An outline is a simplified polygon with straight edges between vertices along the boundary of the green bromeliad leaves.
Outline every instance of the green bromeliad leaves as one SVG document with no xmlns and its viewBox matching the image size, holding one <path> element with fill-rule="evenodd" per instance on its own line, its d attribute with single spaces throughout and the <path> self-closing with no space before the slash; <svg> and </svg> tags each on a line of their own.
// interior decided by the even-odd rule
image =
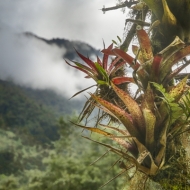
<svg viewBox="0 0 190 190">
<path fill-rule="evenodd" d="M 171 102 L 175 99 L 171 96 L 169 96 L 169 95 L 166 91 L 166 90 L 163 86 L 162 84 L 154 83 L 156 82 L 151 82 L 152 85 L 153 83 L 153 85 L 156 89 L 157 90 L 163 95 L 165 101 L 166 99 L 166 102 Z"/>
<path fill-rule="evenodd" d="M 145 120 L 146 126 L 146 133 L 145 144 L 148 150 L 152 152 L 154 150 L 155 146 L 155 141 L 156 143 L 154 136 L 155 129 L 156 119 L 155 115 L 152 112 L 152 111 L 146 108 L 144 109 L 143 110 L 143 115 Z"/>
<path fill-rule="evenodd" d="M 101 85 L 102 84 L 110 85 L 109 84 L 109 77 L 105 70 L 100 64 L 95 62 L 94 64 L 97 69 L 98 72 L 101 76 L 97 77 L 97 78 L 101 77 L 102 76 L 102 79 L 103 80 L 99 80 L 98 78 L 97 82 L 97 83 Z"/>
<path fill-rule="evenodd" d="M 184 113 L 186 118 L 185 119 L 185 120 L 187 123 L 190 118 L 190 105 L 189 107 L 190 103 L 190 90 L 187 90 L 186 93 L 185 92 L 179 101 L 181 108 L 182 106 L 183 112 Z"/>
<path fill-rule="evenodd" d="M 160 122 L 165 119 L 167 115 L 170 117 L 170 125 L 174 122 L 181 116 L 182 112 L 182 110 L 178 102 L 181 97 L 183 94 L 185 88 L 187 77 L 182 80 L 168 92 L 166 92 L 166 90 L 163 86 L 156 83 L 152 83 L 157 90 L 162 93 L 163 97 L 159 97 L 163 100 L 159 108 L 159 112 L 161 116 L 163 119 L 160 120 Z"/>
</svg>

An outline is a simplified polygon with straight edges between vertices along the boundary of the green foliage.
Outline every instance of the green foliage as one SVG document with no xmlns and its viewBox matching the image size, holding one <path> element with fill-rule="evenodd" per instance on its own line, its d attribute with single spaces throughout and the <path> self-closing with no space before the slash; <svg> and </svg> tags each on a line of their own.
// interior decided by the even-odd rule
<svg viewBox="0 0 190 190">
<path fill-rule="evenodd" d="M 60 121 L 61 138 L 57 141 L 54 144 L 55 149 L 51 151 L 48 157 L 43 159 L 43 163 L 47 165 L 45 172 L 43 174 L 34 172 L 32 173 L 34 174 L 29 183 L 29 190 L 37 189 L 41 190 L 45 189 L 50 190 L 50 189 L 61 190 L 70 190 L 74 189 L 81 190 L 96 190 L 107 181 L 109 180 L 117 174 L 118 170 L 114 168 L 109 169 L 111 160 L 113 163 L 117 157 L 111 157 L 102 160 L 95 165 L 90 167 L 91 162 L 92 162 L 100 156 L 105 150 L 92 144 L 87 145 L 86 140 L 80 137 L 80 129 L 76 130 L 75 127 L 64 121 L 63 118 Z M 114 190 L 118 189 L 119 185 L 119 181 L 115 181 L 106 187 L 107 189 Z M 31 171 L 28 172 L 31 174 Z"/>
<path fill-rule="evenodd" d="M 30 98 L 36 102 L 41 108 L 45 107 L 50 111 L 54 113 L 58 118 L 64 115 L 72 114 L 74 109 L 76 112 L 80 110 L 83 105 L 83 101 L 81 100 L 76 99 L 72 99 L 72 101 L 68 101 L 68 98 L 62 97 L 64 96 L 59 95 L 55 92 L 51 90 L 46 89 L 44 90 L 34 89 L 22 87 L 22 91 Z"/>
<path fill-rule="evenodd" d="M 3 174 L 1 175 L 0 176 L 0 190 L 14 190 L 19 189 L 19 185 L 18 180 L 19 178 L 14 176 L 14 175 L 7 176 Z"/>
<path fill-rule="evenodd" d="M 176 103 L 174 98 L 170 93 L 166 92 L 166 89 L 162 86 L 164 85 L 160 85 L 156 83 L 152 82 L 153 85 L 156 89 L 157 90 L 163 95 L 158 97 L 159 98 L 165 102 L 167 106 L 168 110 L 168 115 L 171 116 L 171 123 L 175 122 L 181 115 L 182 113 L 182 108 L 178 105 L 180 104 Z"/>
<path fill-rule="evenodd" d="M 16 133 L 23 134 L 27 133 L 31 135 L 33 139 L 40 142 L 47 143 L 58 138 L 56 119 L 55 115 L 50 111 L 27 96 L 22 90 L 22 89 L 8 82 L 0 81 L 0 118 L 1 128 L 10 129 Z"/>
<path fill-rule="evenodd" d="M 107 151 L 102 147 L 98 147 L 93 143 L 86 143 L 86 139 L 81 138 L 81 130 L 72 125 L 68 120 L 76 121 L 76 116 L 72 117 L 61 117 L 59 123 L 60 139 L 52 143 L 52 148 L 45 149 L 40 146 L 33 146 L 25 145 L 24 139 L 21 139 L 15 134 L 10 131 L 0 130 L 0 137 L 1 141 L 0 152 L 0 161 L 2 164 L 0 179 L 0 190 L 64 190 L 71 190 L 75 189 L 80 190 L 97 190 L 102 185 L 118 174 L 119 170 L 116 166 L 112 169 L 111 166 L 118 158 L 115 156 L 109 154 L 92 166 L 89 165 Z M 118 180 L 115 180 L 107 185 L 104 189 L 115 190 L 119 190 L 122 185 Z M 5 154 L 11 153 L 12 157 L 8 159 L 2 156 Z"/>
<path fill-rule="evenodd" d="M 181 99 L 180 104 L 181 108 L 182 106 L 183 112 L 184 113 L 186 117 L 186 121 L 188 121 L 190 117 L 190 106 L 189 108 L 190 102 L 190 91 L 187 91 L 183 96 Z"/>
<path fill-rule="evenodd" d="M 10 131 L 7 131 L 0 129 L 0 161 L 1 165 L 0 174 L 8 175 L 13 174 L 18 174 L 26 169 L 32 169 L 36 168 L 43 169 L 41 160 L 46 154 L 45 152 L 40 145 L 35 145 L 31 146 L 27 145 L 26 144 L 23 140 L 16 135 Z"/>
</svg>

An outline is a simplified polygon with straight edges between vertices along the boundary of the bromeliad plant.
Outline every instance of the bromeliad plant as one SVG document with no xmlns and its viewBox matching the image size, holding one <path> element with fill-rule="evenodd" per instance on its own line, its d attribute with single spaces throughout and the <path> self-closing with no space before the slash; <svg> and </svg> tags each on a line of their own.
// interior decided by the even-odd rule
<svg viewBox="0 0 190 190">
<path fill-rule="evenodd" d="M 187 187 L 188 176 L 187 161 L 187 156 L 184 145 L 181 140 L 183 134 L 187 134 L 190 129 L 189 123 L 190 115 L 190 88 L 186 85 L 187 77 L 186 77 L 178 83 L 174 82 L 174 77 L 190 63 L 188 62 L 180 67 L 177 63 L 190 54 L 190 46 L 186 46 L 178 37 L 167 47 L 156 55 L 153 55 L 148 34 L 138 25 L 137 30 L 138 41 L 140 46 L 133 46 L 134 58 L 120 49 L 110 46 L 102 51 L 104 54 L 103 62 L 98 58 L 95 63 L 84 57 L 78 53 L 79 56 L 87 63 L 89 67 L 83 65 L 75 62 L 76 68 L 86 73 L 88 77 L 92 78 L 97 82 L 98 90 L 100 91 L 105 88 L 109 89 L 106 97 L 100 93 L 90 94 L 91 98 L 99 108 L 119 121 L 125 129 L 99 123 L 104 129 L 85 126 L 80 124 L 75 124 L 78 126 L 109 138 L 118 143 L 120 148 L 111 146 L 111 145 L 97 142 L 106 147 L 111 151 L 117 154 L 123 159 L 122 164 L 123 171 L 129 171 L 133 168 L 133 175 L 130 174 L 130 189 L 135 190 L 145 188 L 147 179 L 151 179 L 170 189 L 172 181 L 178 189 Z M 121 82 L 133 83 L 137 85 L 137 96 L 133 97 L 129 92 L 119 86 Z M 126 64 L 132 68 L 132 78 L 126 77 L 122 68 Z M 109 66 L 107 64 L 107 57 L 115 54 L 115 58 Z M 123 71 L 121 76 L 115 72 L 120 69 Z M 114 133 L 105 131 L 110 128 Z M 176 69 L 172 70 L 173 65 L 176 65 Z M 111 99 L 108 92 L 112 92 Z"/>
<path fill-rule="evenodd" d="M 94 80 L 96 84 L 89 87 L 78 92 L 71 97 L 73 97 L 86 90 L 92 87 L 97 86 L 95 94 L 102 97 L 107 100 L 111 100 L 115 96 L 115 92 L 110 88 L 110 81 L 111 81 L 115 84 L 120 86 L 122 89 L 127 90 L 127 85 L 125 85 L 129 82 L 134 82 L 133 78 L 132 77 L 128 77 L 126 76 L 125 67 L 126 61 L 125 61 L 118 57 L 114 59 L 109 60 L 111 59 L 109 58 L 115 54 L 112 53 L 113 45 L 112 43 L 108 48 L 102 51 L 103 55 L 102 61 L 97 55 L 97 60 L 94 62 L 88 58 L 84 56 L 77 51 L 76 52 L 80 58 L 84 61 L 85 64 L 80 63 L 75 61 L 70 61 L 75 65 L 73 65 L 66 60 L 66 63 L 71 66 L 81 71 L 86 74 L 85 78 L 90 78 Z M 93 98 L 89 98 L 86 103 L 81 113 L 80 120 L 81 122 L 84 118 L 88 118 L 92 111 L 94 110 L 96 102 Z M 124 106 L 123 102 L 118 100 L 118 104 L 122 107 Z M 104 112 L 100 118 L 100 119 L 105 116 L 107 116 L 108 115 Z M 114 103 L 113 100 L 112 103 Z"/>
</svg>

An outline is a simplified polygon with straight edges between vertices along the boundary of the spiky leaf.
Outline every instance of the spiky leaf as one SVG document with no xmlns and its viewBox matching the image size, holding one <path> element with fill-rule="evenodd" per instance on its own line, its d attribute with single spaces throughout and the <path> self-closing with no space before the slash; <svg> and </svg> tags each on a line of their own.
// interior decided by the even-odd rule
<svg viewBox="0 0 190 190">
<path fill-rule="evenodd" d="M 113 51 L 115 54 L 116 55 L 124 60 L 135 70 L 137 70 L 139 68 L 140 64 L 138 63 L 134 64 L 134 58 L 132 57 L 128 54 L 122 50 L 120 49 L 113 49 Z"/>
<path fill-rule="evenodd" d="M 152 90 L 150 86 L 150 84 L 148 84 L 147 88 L 144 95 L 143 94 L 143 98 L 141 104 L 142 110 L 146 108 L 147 109 L 151 110 L 153 113 L 155 109 L 155 105 L 154 98 L 155 98 Z"/>
<path fill-rule="evenodd" d="M 75 50 L 78 55 L 86 64 L 92 68 L 95 73 L 97 72 L 96 68 L 93 61 L 92 61 L 88 58 L 84 56 L 76 50 Z"/>
<path fill-rule="evenodd" d="M 100 73 L 108 84 L 109 81 L 109 78 L 106 72 L 102 66 L 97 63 L 94 63 L 96 68 L 99 74 Z"/>
<path fill-rule="evenodd" d="M 154 132 L 155 132 L 156 117 L 155 116 L 152 112 L 152 111 L 146 108 L 144 109 L 143 110 L 143 115 L 145 120 L 146 126 L 146 137 L 145 142 L 146 146 L 148 149 L 148 150 L 152 152 L 154 150 L 155 144 Z"/>
<path fill-rule="evenodd" d="M 129 114 L 122 109 L 116 106 L 111 103 L 110 103 L 99 97 L 92 94 L 91 93 L 91 97 L 96 100 L 96 101 L 107 109 L 113 114 L 121 121 L 128 131 L 132 137 L 136 137 L 141 140 L 142 140 L 142 136 L 140 134 L 138 130 L 133 124 L 133 122 Z"/>
<path fill-rule="evenodd" d="M 147 61 L 153 59 L 153 55 L 151 45 L 150 40 L 147 33 L 146 33 L 144 29 L 141 29 L 143 28 L 139 26 L 138 28 L 137 26 L 137 31 L 136 31 L 138 39 L 139 42 L 142 55 L 142 58 L 145 63 Z"/>
<path fill-rule="evenodd" d="M 162 60 L 160 64 L 160 79 L 161 81 L 165 78 L 167 74 L 171 72 L 172 65 L 173 66 L 176 62 L 177 61 L 178 61 L 184 57 L 179 58 L 177 55 L 178 59 L 176 59 L 176 55 L 175 53 L 179 51 L 184 45 L 184 43 L 178 38 L 180 37 L 176 37 L 172 43 L 168 46 L 161 52 L 160 53 L 162 56 Z M 178 53 L 177 54 L 178 56 Z"/>
<path fill-rule="evenodd" d="M 124 103 L 128 109 L 133 119 L 133 123 L 136 124 L 139 129 L 142 133 L 144 136 L 145 132 L 145 123 L 143 115 L 141 110 L 137 102 L 128 94 L 114 85 L 112 82 L 111 85 L 113 89 L 116 93 L 121 99 Z"/>
<path fill-rule="evenodd" d="M 103 56 L 103 68 L 107 71 L 108 60 L 108 56 L 109 55 L 105 54 Z M 113 44 L 111 44 L 107 49 L 111 51 L 113 47 Z"/>
<path fill-rule="evenodd" d="M 112 79 L 112 82 L 116 85 L 118 85 L 124 83 L 132 83 L 130 82 L 134 83 L 134 79 L 131 77 L 116 77 Z"/>
<path fill-rule="evenodd" d="M 130 146 L 134 146 L 128 142 L 127 141 L 112 134 L 103 130 L 99 129 L 100 128 L 89 127 L 78 124 L 72 122 L 73 124 L 82 128 L 90 131 L 93 132 L 97 133 L 110 138 L 115 141 L 122 146 L 127 150 L 133 148 Z"/>
<path fill-rule="evenodd" d="M 185 77 L 184 79 L 180 81 L 177 85 L 172 88 L 169 93 L 170 97 L 171 97 L 176 101 L 178 101 L 183 94 L 186 84 L 187 78 L 189 77 Z"/>
</svg>

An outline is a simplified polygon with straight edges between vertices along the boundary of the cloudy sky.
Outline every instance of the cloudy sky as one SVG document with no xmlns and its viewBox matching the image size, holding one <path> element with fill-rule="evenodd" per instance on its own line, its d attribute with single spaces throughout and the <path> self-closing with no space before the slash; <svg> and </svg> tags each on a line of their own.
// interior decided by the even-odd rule
<svg viewBox="0 0 190 190">
<path fill-rule="evenodd" d="M 54 89 L 69 97 L 79 89 L 91 84 L 92 82 L 85 82 L 85 86 L 83 86 L 83 76 L 78 74 L 76 79 L 76 73 L 71 69 L 68 70 L 61 57 L 65 50 L 54 46 L 50 47 L 44 43 L 34 39 L 33 40 L 22 36 L 21 33 L 26 31 L 31 32 L 41 37 L 49 39 L 54 38 L 65 38 L 71 40 L 79 40 L 87 43 L 98 49 L 102 49 L 102 38 L 108 46 L 112 39 L 116 39 L 117 34 L 122 37 L 124 30 L 124 26 L 126 15 L 121 12 L 120 10 L 107 12 L 104 14 L 100 10 L 104 5 L 107 7 L 115 5 L 116 0 L 34 0 L 0 0 L 0 79 L 12 79 L 18 84 L 30 86 L 34 88 L 39 88 L 43 89 L 48 88 Z"/>
</svg>

